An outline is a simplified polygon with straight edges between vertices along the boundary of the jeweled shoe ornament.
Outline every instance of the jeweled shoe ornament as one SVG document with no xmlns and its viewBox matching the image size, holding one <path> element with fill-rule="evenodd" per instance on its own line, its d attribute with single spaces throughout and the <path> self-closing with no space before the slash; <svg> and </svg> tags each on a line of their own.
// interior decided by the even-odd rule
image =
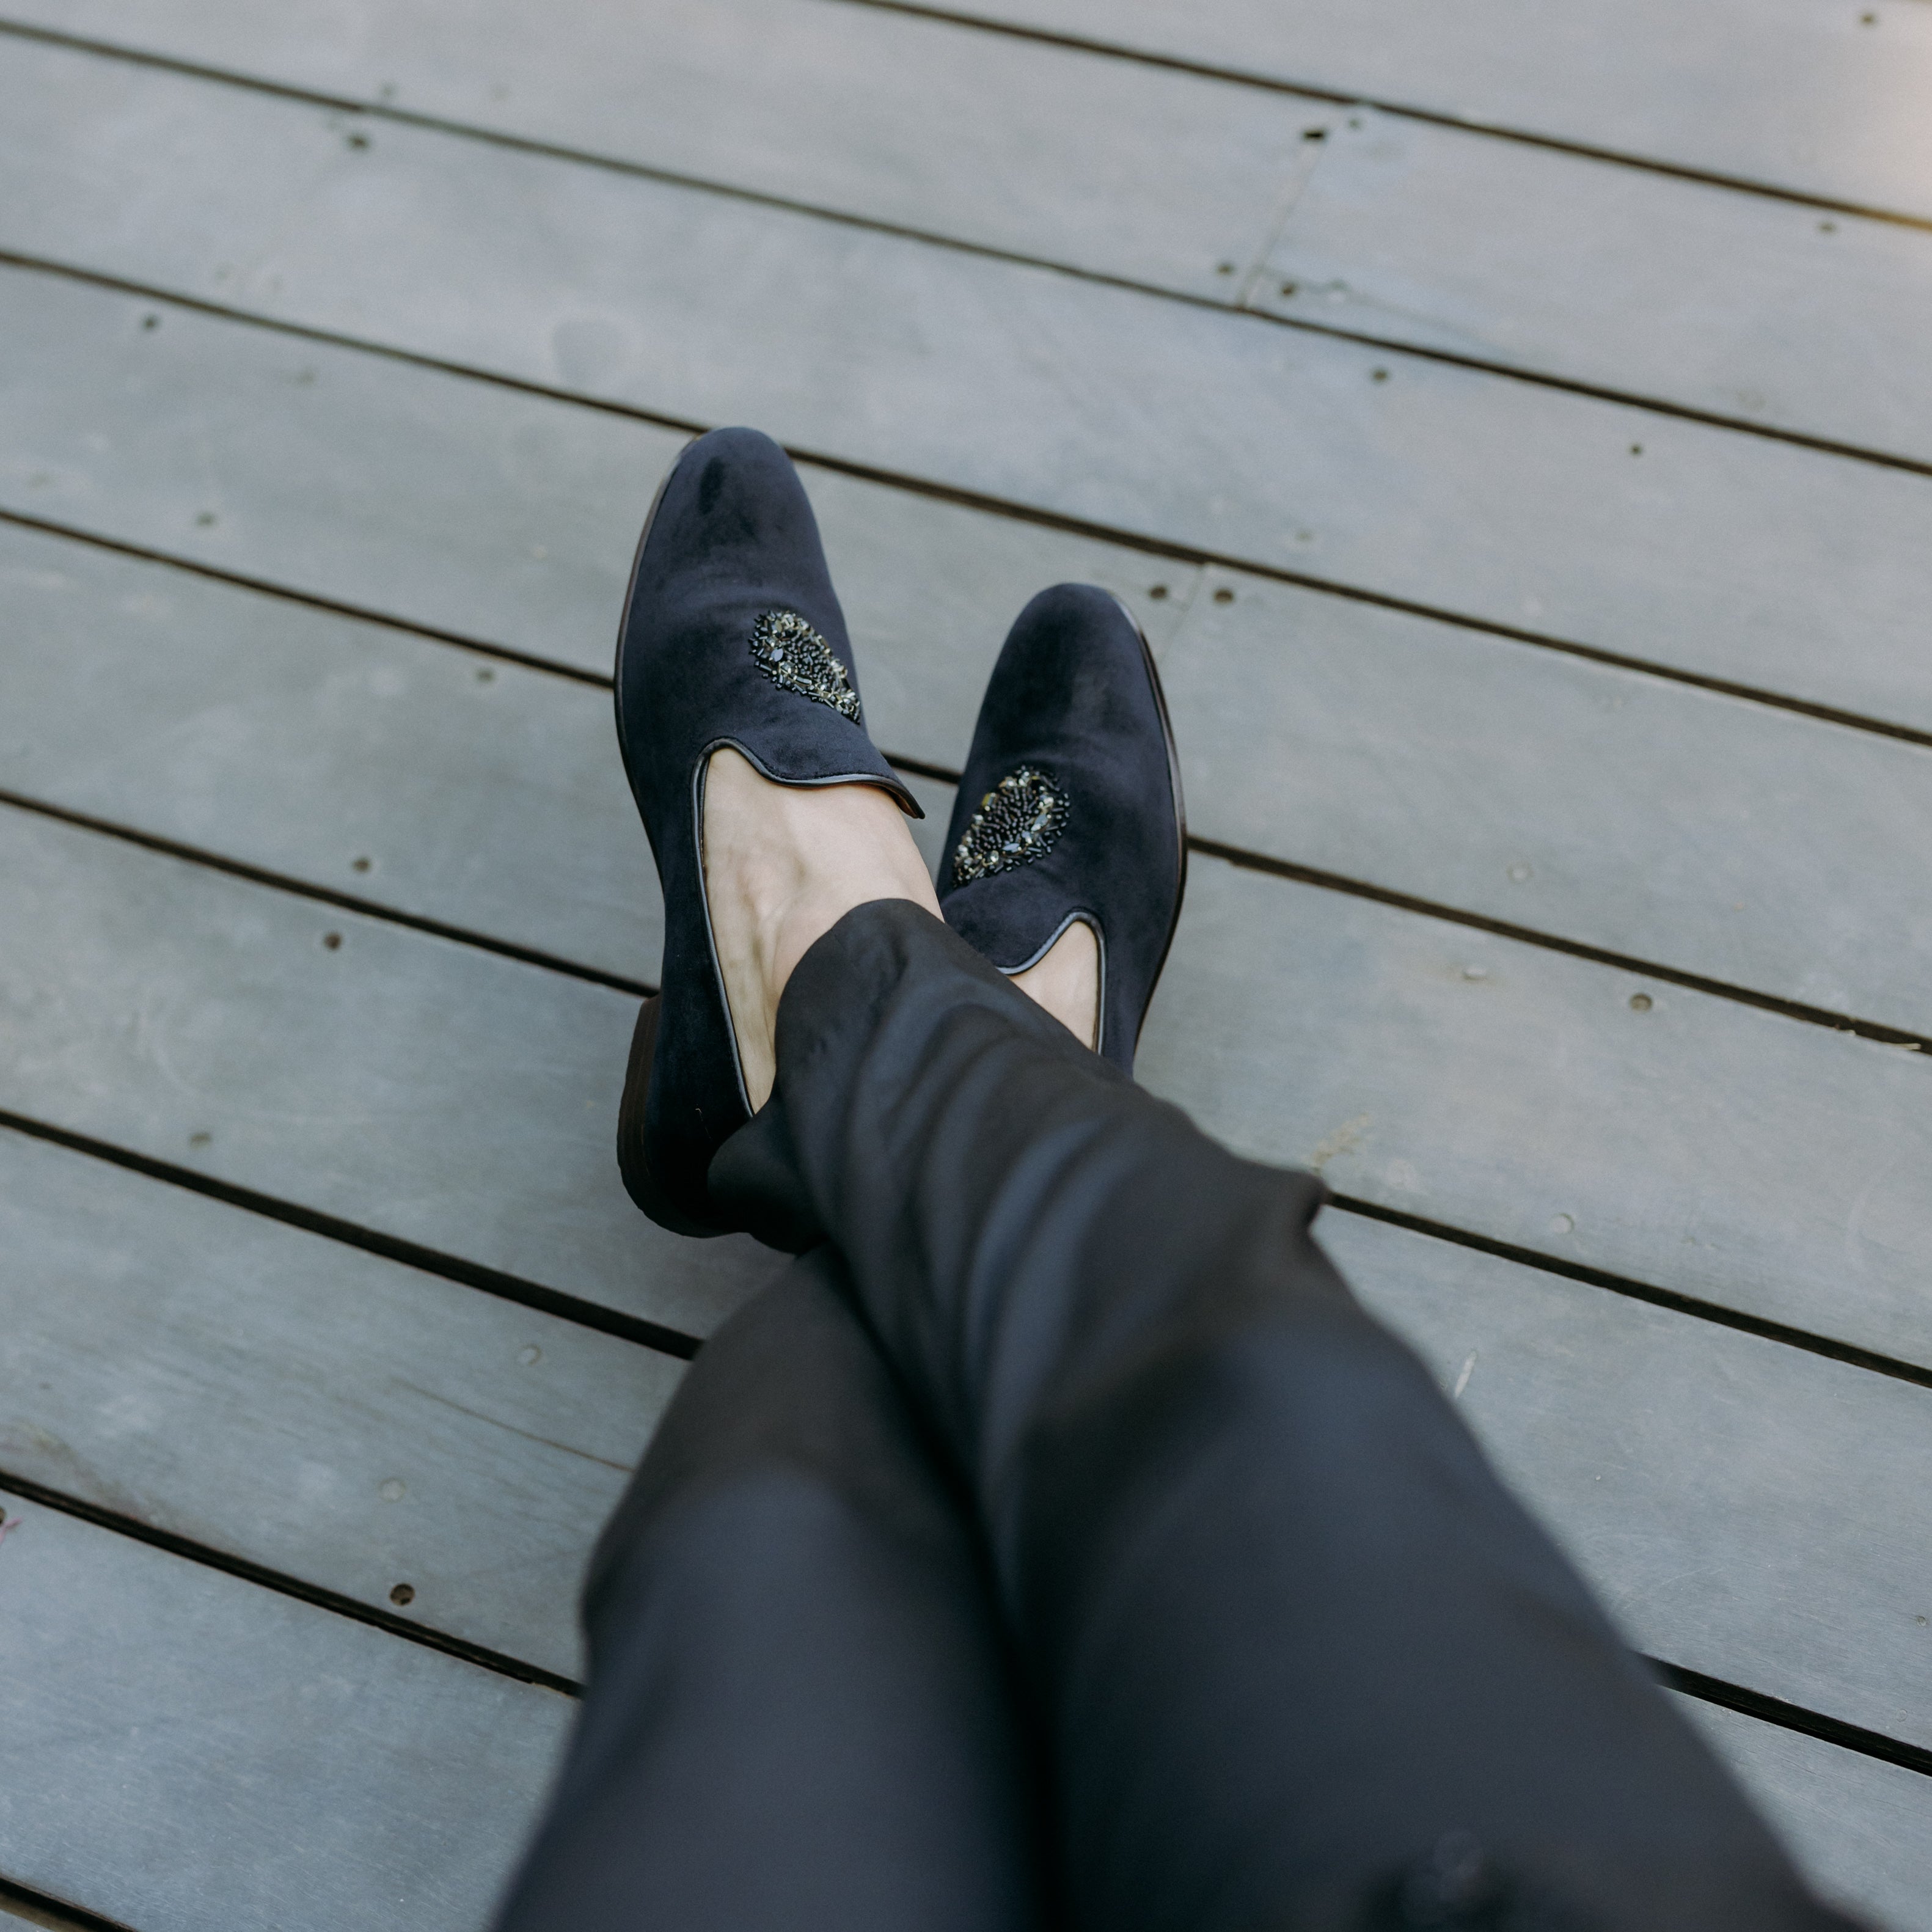
<svg viewBox="0 0 1932 1932">
<path fill-rule="evenodd" d="M 751 638 L 751 655 L 761 671 L 777 686 L 833 709 L 854 724 L 863 724 L 860 701 L 844 668 L 824 638 L 795 610 L 772 610 L 758 616 Z"/>
<path fill-rule="evenodd" d="M 981 798 L 953 854 L 950 879 L 956 887 L 1040 860 L 1050 853 L 1067 821 L 1068 803 L 1065 791 L 1048 772 L 1024 764 L 1005 776 Z"/>
</svg>

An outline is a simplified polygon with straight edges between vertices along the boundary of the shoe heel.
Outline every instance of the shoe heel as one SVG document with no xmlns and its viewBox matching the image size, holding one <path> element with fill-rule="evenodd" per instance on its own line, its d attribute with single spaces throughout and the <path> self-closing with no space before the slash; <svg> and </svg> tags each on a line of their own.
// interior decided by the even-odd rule
<svg viewBox="0 0 1932 1932">
<path fill-rule="evenodd" d="M 692 1218 L 658 1184 L 645 1154 L 648 1095 L 656 1037 L 661 1013 L 661 995 L 644 1000 L 634 1028 L 620 1108 L 616 1143 L 618 1163 L 626 1189 L 635 1204 L 653 1222 L 671 1232 L 698 1238 L 717 1238 L 728 1231 Z"/>
</svg>

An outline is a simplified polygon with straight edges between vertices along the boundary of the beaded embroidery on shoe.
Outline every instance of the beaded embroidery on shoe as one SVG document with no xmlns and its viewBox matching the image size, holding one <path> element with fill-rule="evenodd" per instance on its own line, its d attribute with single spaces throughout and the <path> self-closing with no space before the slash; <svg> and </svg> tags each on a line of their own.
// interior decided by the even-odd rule
<svg viewBox="0 0 1932 1932">
<path fill-rule="evenodd" d="M 776 685 L 833 709 L 855 724 L 861 723 L 861 704 L 845 669 L 825 639 L 799 614 L 784 609 L 765 612 L 755 621 L 750 644 L 752 656 L 762 672 Z"/>
<path fill-rule="evenodd" d="M 982 798 L 952 859 L 952 883 L 956 887 L 1035 862 L 1047 856 L 1064 829 L 1069 811 L 1066 794 L 1049 773 L 1024 765 L 1007 776 Z"/>
</svg>

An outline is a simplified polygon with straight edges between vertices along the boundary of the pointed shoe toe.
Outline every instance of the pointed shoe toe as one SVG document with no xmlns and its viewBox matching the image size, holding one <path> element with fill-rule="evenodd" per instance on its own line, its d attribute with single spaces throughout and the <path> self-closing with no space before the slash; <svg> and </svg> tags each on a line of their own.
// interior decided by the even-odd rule
<svg viewBox="0 0 1932 1932">
<path fill-rule="evenodd" d="M 730 1232 L 712 1214 L 705 1184 L 712 1155 L 751 1114 L 705 898 L 701 835 L 706 768 L 714 751 L 733 747 L 767 778 L 794 786 L 866 782 L 884 789 L 914 817 L 920 808 L 866 735 L 851 648 L 805 491 L 783 450 L 758 431 L 728 428 L 700 436 L 683 451 L 664 482 L 641 535 L 620 632 L 614 678 L 617 731 L 625 767 L 657 861 L 665 908 L 661 990 L 639 1015 L 617 1134 L 620 1170 L 632 1197 L 654 1221 L 682 1234 Z"/>
<path fill-rule="evenodd" d="M 1040 594 L 1023 610 L 1006 639 L 986 692 L 948 832 L 939 884 L 940 909 L 949 925 L 1000 970 L 1011 975 L 1035 964 L 1076 920 L 1093 927 L 1100 952 L 1100 1055 L 1131 1074 L 1140 1028 L 1172 941 L 1185 886 L 1185 822 L 1178 764 L 1158 673 L 1140 627 L 1116 596 L 1093 586 L 1064 584 Z"/>
</svg>

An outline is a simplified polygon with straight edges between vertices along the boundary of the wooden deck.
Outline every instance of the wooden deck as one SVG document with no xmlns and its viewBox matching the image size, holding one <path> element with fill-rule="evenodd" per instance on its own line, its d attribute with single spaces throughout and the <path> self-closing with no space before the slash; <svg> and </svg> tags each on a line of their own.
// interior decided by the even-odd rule
<svg viewBox="0 0 1932 1932">
<path fill-rule="evenodd" d="M 1197 842 L 1188 910 L 1143 1052 L 1144 1076 L 1244 1150 L 1322 1167 L 1339 1193 L 1322 1234 L 1365 1297 L 1418 1345 L 1826 1889 L 1902 1932 L 1932 1932 L 1932 7 L 1922 0 L 4 0 L 0 61 L 0 1923 L 287 1932 L 478 1928 L 542 1797 L 580 1668 L 573 1600 L 583 1559 L 694 1346 L 774 1264 L 748 1242 L 681 1243 L 630 1208 L 610 1151 L 625 1042 L 659 945 L 653 875 L 616 762 L 606 679 L 624 568 L 657 478 L 693 429 L 755 423 L 800 457 L 859 646 L 874 735 L 940 807 L 1005 625 L 1034 589 L 1070 577 L 1119 590 L 1155 639 L 1174 711 Z"/>
</svg>

